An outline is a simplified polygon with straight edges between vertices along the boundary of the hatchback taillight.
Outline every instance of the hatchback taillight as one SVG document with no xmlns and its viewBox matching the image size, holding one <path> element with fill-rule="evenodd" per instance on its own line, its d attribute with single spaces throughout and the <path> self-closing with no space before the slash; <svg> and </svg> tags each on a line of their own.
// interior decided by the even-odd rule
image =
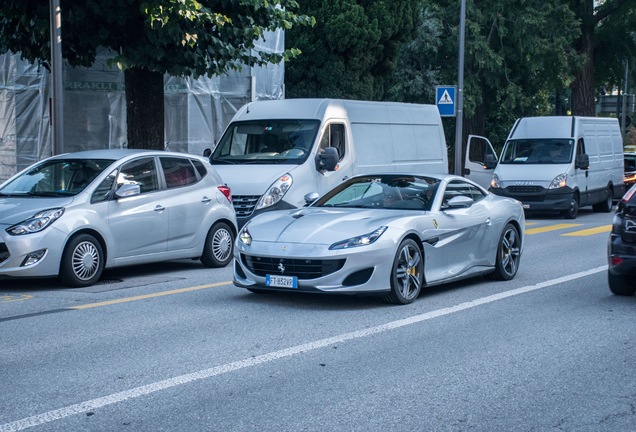
<svg viewBox="0 0 636 432">
<path fill-rule="evenodd" d="M 218 189 L 223 193 L 230 203 L 232 202 L 231 190 L 229 187 L 225 186 L 219 186 Z"/>
</svg>

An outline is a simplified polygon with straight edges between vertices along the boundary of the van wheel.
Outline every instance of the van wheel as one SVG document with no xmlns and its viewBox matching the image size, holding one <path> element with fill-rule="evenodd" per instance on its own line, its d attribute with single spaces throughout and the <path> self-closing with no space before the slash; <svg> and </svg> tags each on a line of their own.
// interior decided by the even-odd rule
<svg viewBox="0 0 636 432">
<path fill-rule="evenodd" d="M 570 208 L 562 212 L 563 216 L 567 219 L 574 219 L 577 217 L 579 210 L 579 198 L 577 193 L 575 193 L 571 199 Z"/>
<path fill-rule="evenodd" d="M 218 222 L 210 229 L 205 242 L 203 253 L 200 259 L 204 266 L 211 268 L 225 267 L 232 260 L 233 252 L 234 237 L 233 232 L 227 224 L 222 222 Z"/>
<path fill-rule="evenodd" d="M 636 291 L 636 283 L 632 282 L 627 276 L 621 275 L 613 275 L 608 269 L 608 281 L 609 287 L 612 292 L 617 295 L 626 296 L 633 296 Z"/>
<path fill-rule="evenodd" d="M 610 187 L 609 190 L 607 198 L 603 202 L 593 205 L 593 210 L 596 212 L 611 212 L 613 205 L 613 191 Z"/>
<path fill-rule="evenodd" d="M 63 285 L 74 288 L 91 286 L 100 278 L 104 265 L 104 255 L 100 243 L 92 236 L 88 234 L 81 234 L 70 239 L 65 248 L 61 260 L 58 278 Z"/>
</svg>

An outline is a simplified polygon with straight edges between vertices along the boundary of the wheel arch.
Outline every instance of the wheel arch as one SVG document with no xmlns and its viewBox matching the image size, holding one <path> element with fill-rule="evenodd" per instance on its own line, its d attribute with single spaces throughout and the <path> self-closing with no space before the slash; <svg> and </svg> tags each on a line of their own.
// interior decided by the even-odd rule
<svg viewBox="0 0 636 432">
<path fill-rule="evenodd" d="M 228 225 L 231 229 L 234 236 L 236 238 L 238 231 L 235 223 L 230 220 L 230 219 L 225 218 L 221 218 L 213 222 L 208 231 L 209 234 L 209 232 L 213 226 L 217 224 L 218 223 L 224 223 Z"/>
<path fill-rule="evenodd" d="M 71 240 L 79 235 L 83 234 L 87 234 L 92 236 L 99 242 L 102 249 L 104 255 L 103 260 L 105 265 L 104 266 L 105 268 L 108 258 L 108 249 L 107 244 L 103 236 L 97 230 L 90 228 L 82 228 L 72 233 L 67 239 L 62 250 L 63 251 L 65 250 L 67 245 Z"/>
</svg>

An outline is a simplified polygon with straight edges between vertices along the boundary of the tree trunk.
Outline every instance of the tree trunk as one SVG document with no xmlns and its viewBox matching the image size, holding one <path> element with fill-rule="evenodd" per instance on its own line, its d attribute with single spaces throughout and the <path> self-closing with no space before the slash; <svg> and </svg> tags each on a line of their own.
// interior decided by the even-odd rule
<svg viewBox="0 0 636 432">
<path fill-rule="evenodd" d="M 158 150 L 164 150 L 165 146 L 164 139 L 164 79 L 162 73 L 152 72 L 145 68 L 134 67 L 126 69 L 124 73 L 126 94 L 127 122 L 127 132 L 128 148 Z"/>
<path fill-rule="evenodd" d="M 592 21 L 594 10 L 594 4 L 593 0 L 586 0 L 580 3 L 579 16 L 582 20 L 581 31 L 581 35 L 576 44 L 576 49 L 578 54 L 585 54 L 588 60 L 581 70 L 577 70 L 573 73 L 575 78 L 571 85 L 572 115 L 581 116 L 595 116 L 595 99 L 594 76 L 594 60 L 593 56 L 594 46 L 594 29 L 595 25 Z"/>
</svg>

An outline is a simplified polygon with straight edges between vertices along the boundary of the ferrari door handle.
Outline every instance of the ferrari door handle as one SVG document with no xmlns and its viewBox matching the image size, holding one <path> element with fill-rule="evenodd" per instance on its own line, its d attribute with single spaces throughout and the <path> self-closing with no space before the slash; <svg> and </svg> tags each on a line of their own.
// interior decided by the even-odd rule
<svg viewBox="0 0 636 432">
<path fill-rule="evenodd" d="M 204 196 L 201 201 L 201 202 L 206 203 L 208 203 L 212 200 L 206 196 Z"/>
<path fill-rule="evenodd" d="M 158 211 L 159 212 L 165 210 L 165 207 L 158 205 L 157 205 L 154 210 L 154 211 Z"/>
</svg>

